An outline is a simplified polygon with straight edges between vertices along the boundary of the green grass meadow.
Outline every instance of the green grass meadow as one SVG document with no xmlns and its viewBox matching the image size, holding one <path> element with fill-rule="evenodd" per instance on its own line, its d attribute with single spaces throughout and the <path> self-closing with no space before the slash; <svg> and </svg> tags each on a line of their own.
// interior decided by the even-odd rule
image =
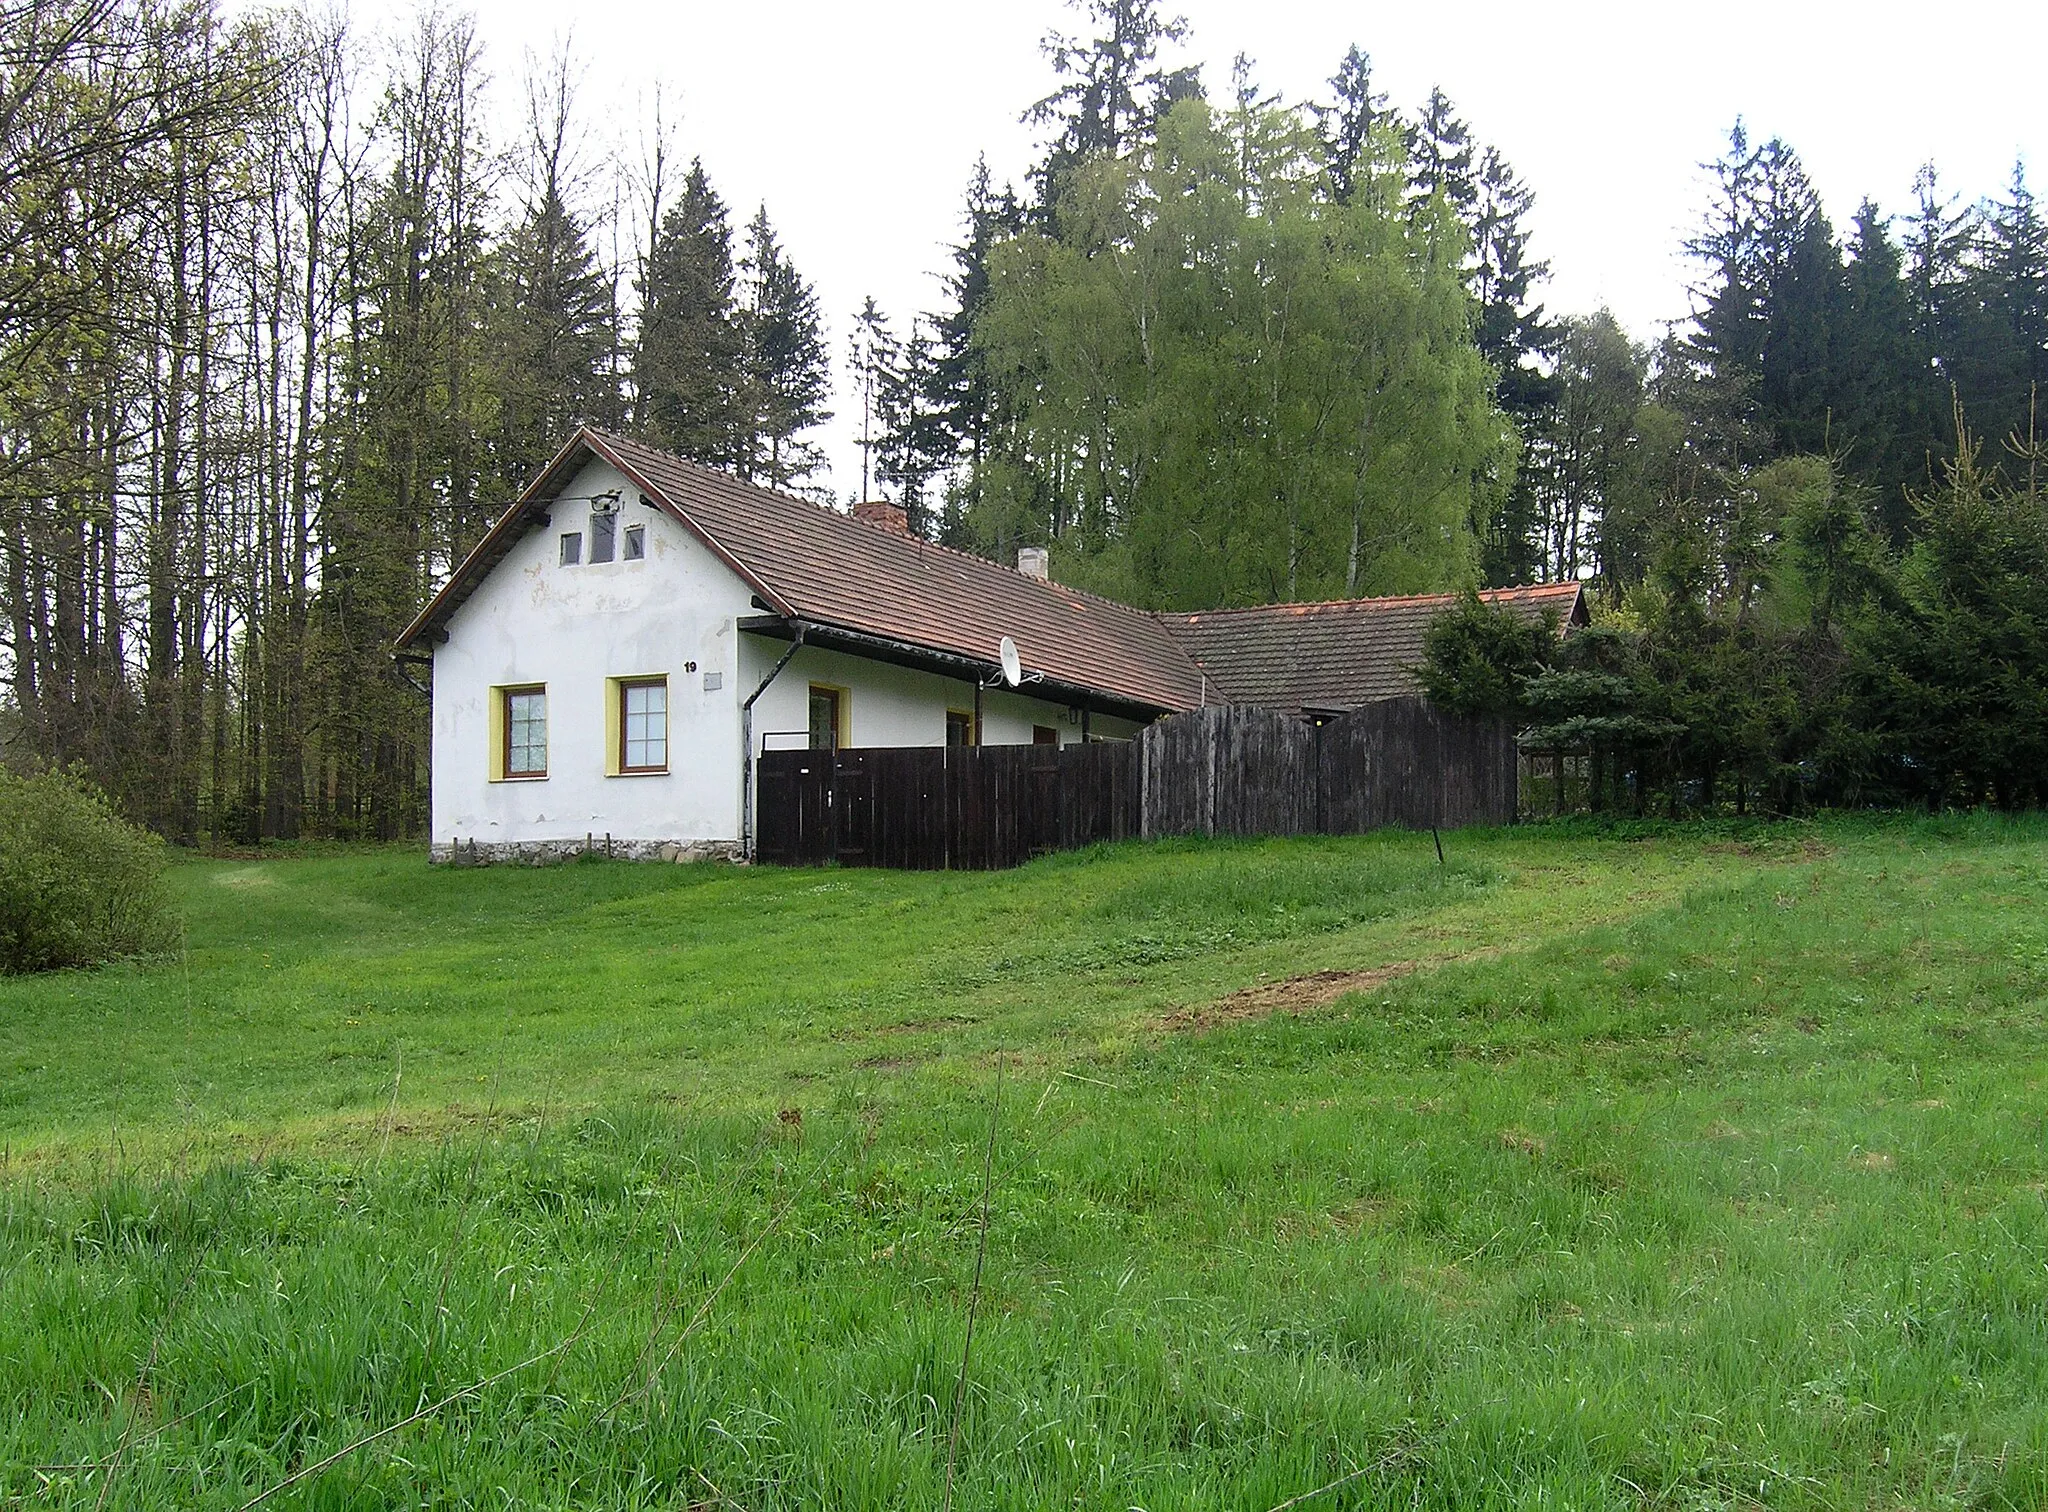
<svg viewBox="0 0 2048 1512">
<path fill-rule="evenodd" d="M 1978 818 L 1711 829 L 1535 827 L 1430 837 L 1111 846 L 991 876 L 632 865 L 439 870 L 400 850 L 177 866 L 188 943 L 167 962 L 0 982 L 0 1508 L 729 1508 L 2044 1508 L 2048 1497 L 2048 821 Z"/>
</svg>

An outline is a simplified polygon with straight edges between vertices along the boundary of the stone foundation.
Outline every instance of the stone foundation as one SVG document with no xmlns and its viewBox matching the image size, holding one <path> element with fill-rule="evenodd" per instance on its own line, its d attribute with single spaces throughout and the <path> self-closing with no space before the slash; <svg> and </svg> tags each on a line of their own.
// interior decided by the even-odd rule
<svg viewBox="0 0 2048 1512">
<path fill-rule="evenodd" d="M 586 854 L 620 860 L 671 863 L 706 861 L 739 862 L 742 858 L 739 841 L 631 840 L 594 836 L 583 839 L 501 842 L 458 839 L 452 843 L 432 843 L 429 858 L 432 864 L 466 865 L 515 864 L 539 866 L 567 862 Z"/>
</svg>

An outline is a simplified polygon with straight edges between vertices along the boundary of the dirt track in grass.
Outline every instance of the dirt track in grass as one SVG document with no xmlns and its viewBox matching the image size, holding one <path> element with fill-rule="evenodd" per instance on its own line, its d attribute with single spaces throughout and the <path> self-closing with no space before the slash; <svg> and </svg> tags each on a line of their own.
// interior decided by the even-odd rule
<svg viewBox="0 0 2048 1512">
<path fill-rule="evenodd" d="M 1226 1025 L 1265 1018 L 1279 1013 L 1299 1013 L 1328 1005 L 1346 995 L 1370 990 L 1416 973 L 1451 964 L 1492 959 L 1504 954 L 1507 947 L 1491 946 L 1472 950 L 1399 961 L 1362 969 L 1327 969 L 1245 988 L 1209 1004 L 1178 1009 L 1159 1018 L 1159 1028 L 1180 1032 L 1201 1032 Z"/>
</svg>

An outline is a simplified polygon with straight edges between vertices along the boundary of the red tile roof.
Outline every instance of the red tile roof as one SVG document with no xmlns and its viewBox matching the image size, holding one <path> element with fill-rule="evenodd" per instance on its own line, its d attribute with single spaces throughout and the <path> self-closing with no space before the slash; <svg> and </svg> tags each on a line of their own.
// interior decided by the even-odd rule
<svg viewBox="0 0 2048 1512">
<path fill-rule="evenodd" d="M 1210 699 L 1297 712 L 1305 708 L 1336 709 L 1419 692 L 1412 670 L 1423 660 L 1424 635 L 1431 619 L 1457 602 L 1458 594 L 1431 595 L 1265 606 L 1160 616 L 1203 669 L 1210 682 Z M 1482 599 L 1509 609 L 1533 623 L 1554 611 L 1561 626 L 1585 622 L 1582 587 L 1577 582 L 1483 591 Z"/>
<path fill-rule="evenodd" d="M 605 459 L 702 540 L 778 617 L 995 667 L 1002 636 L 1015 639 L 1025 668 L 1062 687 L 1050 694 L 1092 693 L 1135 710 L 1166 712 L 1222 701 L 1266 704 L 1275 708 L 1336 707 L 1415 691 L 1406 669 L 1420 658 L 1422 626 L 1455 595 L 1155 615 L 1059 584 L 1036 580 L 986 559 L 891 531 L 805 500 L 768 490 L 622 437 L 588 428 L 580 432 L 497 522 L 397 641 L 401 650 L 445 629 L 448 619 L 589 457 Z M 1576 584 L 1492 592 L 1487 596 L 1538 615 L 1553 604 L 1564 617 L 1583 617 Z"/>
<path fill-rule="evenodd" d="M 401 648 L 440 626 L 522 532 L 516 517 L 539 513 L 588 454 L 606 459 L 701 538 L 779 615 L 973 659 L 993 669 L 1005 634 L 1015 639 L 1025 668 L 1072 689 L 1092 690 L 1120 703 L 1159 712 L 1196 706 L 1201 701 L 1202 674 L 1155 616 L 1060 584 L 1039 581 L 980 557 L 888 530 L 808 501 L 772 491 L 622 437 L 586 428 L 530 487 L 400 639 Z"/>
</svg>

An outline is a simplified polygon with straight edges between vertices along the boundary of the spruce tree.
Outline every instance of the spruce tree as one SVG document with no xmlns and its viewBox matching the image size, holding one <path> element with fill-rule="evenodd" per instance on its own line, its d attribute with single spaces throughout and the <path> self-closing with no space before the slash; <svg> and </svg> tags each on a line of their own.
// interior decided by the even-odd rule
<svg viewBox="0 0 2048 1512">
<path fill-rule="evenodd" d="M 1440 88 L 1434 88 L 1410 131 L 1410 189 L 1412 198 L 1421 202 L 1440 190 L 1460 217 L 1468 215 L 1479 194 L 1474 172 L 1474 146 L 1467 123 L 1458 117 L 1451 102 Z"/>
<path fill-rule="evenodd" d="M 1026 211 L 1011 188 L 995 189 L 984 157 L 969 183 L 965 207 L 966 239 L 953 248 L 953 269 L 946 279 L 947 308 L 932 321 L 934 348 L 928 400 L 947 450 L 946 467 L 957 457 L 966 460 L 964 507 L 971 508 L 978 495 L 981 462 L 988 453 L 996 423 L 986 359 L 974 342 L 975 327 L 989 294 L 991 253 L 999 244 L 1023 231 Z"/>
<path fill-rule="evenodd" d="M 901 346 L 873 295 L 869 295 L 855 316 L 849 338 L 849 370 L 860 405 L 859 447 L 863 458 L 859 500 L 864 501 L 874 497 L 873 489 L 880 476 L 879 462 L 887 431 L 890 398 L 899 391 Z"/>
<path fill-rule="evenodd" d="M 1847 477 L 1867 489 L 1879 525 L 1895 545 L 1905 542 L 1911 519 L 1909 495 L 1929 479 L 1929 356 L 1916 336 L 1901 254 L 1877 205 L 1866 198 L 1855 216 L 1844 277 L 1845 299 L 1836 347 L 1838 375 L 1833 449 Z"/>
<path fill-rule="evenodd" d="M 1361 172 L 1370 162 L 1370 140 L 1377 125 L 1395 120 L 1384 94 L 1373 91 L 1371 58 L 1355 44 L 1350 46 L 1336 73 L 1329 82 L 1334 97 L 1331 105 L 1314 107 L 1323 136 L 1330 197 L 1336 204 L 1348 204 L 1357 191 Z"/>
<path fill-rule="evenodd" d="M 1534 284 L 1548 275 L 1548 263 L 1530 258 L 1525 220 L 1535 196 L 1495 149 L 1488 147 L 1482 157 L 1471 221 L 1473 250 L 1470 280 L 1475 303 L 1474 342 L 1496 370 L 1496 403 L 1515 423 L 1527 442 L 1533 437 L 1555 404 L 1556 382 L 1546 367 L 1558 335 L 1533 296 Z M 1542 570 L 1545 555 L 1539 529 L 1533 477 L 1518 475 L 1494 519 L 1474 521 L 1481 545 L 1481 575 L 1488 583 L 1526 582 Z"/>
<path fill-rule="evenodd" d="M 797 485 L 824 465 L 820 447 L 800 439 L 803 433 L 830 418 L 831 374 L 816 291 L 796 270 L 778 244 L 764 205 L 749 225 L 745 271 L 747 298 L 744 320 L 745 422 L 738 464 L 741 475 L 783 490 Z"/>
<path fill-rule="evenodd" d="M 1731 130 L 1727 151 L 1707 168 L 1714 178 L 1714 193 L 1703 228 L 1686 242 L 1685 252 L 1703 266 L 1704 278 L 1693 289 L 1695 308 L 1691 330 L 1672 352 L 1679 362 L 1664 365 L 1665 383 L 1694 427 L 1693 444 L 1705 465 L 1732 469 L 1759 449 L 1755 391 L 1759 380 L 1768 319 L 1768 294 L 1760 251 L 1759 183 L 1762 157 L 1739 119 Z"/>
<path fill-rule="evenodd" d="M 1045 160 L 1032 172 L 1040 191 L 1039 214 L 1048 221 L 1054 216 L 1062 179 L 1075 164 L 1095 156 L 1117 156 L 1176 99 L 1199 94 L 1199 76 L 1193 69 L 1165 70 L 1157 66 L 1161 48 L 1184 39 L 1188 31 L 1183 18 L 1162 15 L 1158 0 L 1070 0 L 1092 25 L 1092 35 L 1076 37 L 1050 32 L 1041 45 L 1062 83 L 1023 114 L 1026 123 L 1053 128 Z"/>
<path fill-rule="evenodd" d="M 1986 343 L 1978 407 L 1971 420 L 1996 444 L 2035 436 L 2048 429 L 2038 417 L 2038 403 L 2048 391 L 2048 227 L 2026 182 L 2024 163 L 2015 163 L 2006 197 L 1989 206 L 1984 221 L 1977 281 Z M 2001 469 L 2009 458 L 2000 456 Z"/>
<path fill-rule="evenodd" d="M 498 411 L 493 429 L 502 489 L 516 494 L 579 422 L 615 427 L 622 417 L 619 384 L 610 362 L 617 343 L 612 281 L 600 266 L 583 229 L 551 184 L 497 250 L 495 295 L 491 317 Z"/>
<path fill-rule="evenodd" d="M 936 500 L 932 495 L 933 485 L 954 461 L 958 453 L 947 428 L 945 414 L 934 398 L 941 393 L 937 370 L 940 349 L 926 318 L 914 318 L 910 336 L 901 344 L 894 363 L 882 371 L 878 410 L 882 431 L 874 449 L 879 479 L 907 509 L 912 528 L 919 534 L 934 534 Z"/>
<path fill-rule="evenodd" d="M 1817 209 L 1809 209 L 1789 230 L 1789 245 L 1773 253 L 1768 274 L 1764 335 L 1757 392 L 1759 419 L 1774 455 L 1821 454 L 1833 449 L 1832 420 L 1840 406 L 1838 350 L 1848 306 L 1848 288 L 1841 257 L 1828 221 Z M 1767 246 L 1777 233 L 1767 226 Z"/>
<path fill-rule="evenodd" d="M 634 362 L 636 430 L 647 440 L 709 465 L 733 467 L 741 464 L 742 396 L 745 385 L 743 336 L 734 299 L 735 274 L 727 210 L 698 160 L 693 162 L 679 200 L 663 217 L 637 284 L 642 306 Z"/>
</svg>

